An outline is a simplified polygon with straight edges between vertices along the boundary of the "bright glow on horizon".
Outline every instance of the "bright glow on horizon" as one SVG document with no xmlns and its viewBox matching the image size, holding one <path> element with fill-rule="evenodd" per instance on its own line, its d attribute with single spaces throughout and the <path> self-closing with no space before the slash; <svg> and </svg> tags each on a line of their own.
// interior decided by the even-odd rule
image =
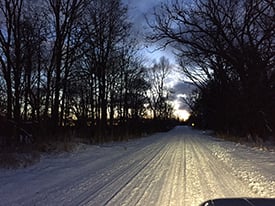
<svg viewBox="0 0 275 206">
<path fill-rule="evenodd" d="M 175 117 L 181 119 L 179 120 L 187 121 L 189 118 L 191 114 L 190 113 L 187 109 L 181 109 L 180 106 L 180 102 L 179 100 L 175 100 L 171 102 L 174 108 L 174 115 Z"/>
<path fill-rule="evenodd" d="M 190 113 L 186 110 L 176 110 L 174 114 L 175 114 L 175 116 L 179 118 L 181 120 L 185 121 L 189 119 L 190 115 Z"/>
</svg>

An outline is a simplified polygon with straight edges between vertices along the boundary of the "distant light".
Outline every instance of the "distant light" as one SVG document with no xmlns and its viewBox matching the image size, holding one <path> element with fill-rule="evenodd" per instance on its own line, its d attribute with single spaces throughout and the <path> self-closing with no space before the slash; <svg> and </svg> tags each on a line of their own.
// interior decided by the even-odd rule
<svg viewBox="0 0 275 206">
<path fill-rule="evenodd" d="M 190 124 L 192 125 L 193 128 L 195 125 L 195 123 Z"/>
<path fill-rule="evenodd" d="M 176 109 L 175 114 L 180 120 L 187 121 L 190 116 L 190 113 L 186 110 L 177 110 Z"/>
</svg>

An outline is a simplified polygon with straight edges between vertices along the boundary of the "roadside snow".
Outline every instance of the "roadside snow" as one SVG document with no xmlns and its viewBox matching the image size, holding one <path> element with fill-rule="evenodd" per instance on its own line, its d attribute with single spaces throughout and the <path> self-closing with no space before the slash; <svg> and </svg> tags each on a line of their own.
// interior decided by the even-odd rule
<svg viewBox="0 0 275 206">
<path fill-rule="evenodd" d="M 39 163 L 28 168 L 13 170 L 0 169 L 0 205 L 126 205 L 197 205 L 209 199 L 228 197 L 270 197 L 275 198 L 275 152 L 265 151 L 221 140 L 207 135 L 200 131 L 193 130 L 187 127 L 177 127 L 167 133 L 159 133 L 145 138 L 137 139 L 126 142 L 103 144 L 105 145 L 85 146 L 81 145 L 80 149 L 70 153 L 44 156 Z"/>
<path fill-rule="evenodd" d="M 268 196 L 270 193 L 272 197 L 275 197 L 275 151 L 270 151 L 264 150 L 261 148 L 251 147 L 244 145 L 238 144 L 231 142 L 221 142 L 217 139 L 213 138 L 214 141 L 219 141 L 213 146 L 212 144 L 212 150 L 216 156 L 226 164 L 230 166 L 235 176 L 236 176 L 244 181 L 249 183 L 251 190 L 260 196 Z"/>
</svg>

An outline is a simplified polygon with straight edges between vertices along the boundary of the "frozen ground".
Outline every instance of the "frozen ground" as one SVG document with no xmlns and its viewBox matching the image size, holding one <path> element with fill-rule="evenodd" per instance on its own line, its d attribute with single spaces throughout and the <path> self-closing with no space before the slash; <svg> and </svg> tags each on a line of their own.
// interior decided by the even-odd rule
<svg viewBox="0 0 275 206">
<path fill-rule="evenodd" d="M 15 170 L 0 170 L 0 205 L 92 205 L 123 205 L 127 206 L 136 205 L 177 205 L 196 206 L 209 199 L 228 197 L 275 197 L 275 152 L 265 151 L 223 141 L 187 127 L 177 127 L 167 133 L 161 133 L 145 138 L 119 143 L 110 143 L 99 146 L 86 146 L 72 153 L 68 153 L 52 156 L 44 156 L 39 163 L 28 168 Z"/>
</svg>

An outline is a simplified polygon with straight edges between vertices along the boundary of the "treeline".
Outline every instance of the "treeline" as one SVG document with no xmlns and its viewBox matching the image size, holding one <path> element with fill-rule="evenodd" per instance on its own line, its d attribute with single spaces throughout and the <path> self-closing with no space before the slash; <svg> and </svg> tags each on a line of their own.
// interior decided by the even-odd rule
<svg viewBox="0 0 275 206">
<path fill-rule="evenodd" d="M 0 135 L 17 137 L 24 130 L 26 135 L 29 130 L 24 125 L 29 121 L 41 137 L 43 132 L 47 138 L 53 138 L 65 128 L 73 126 L 80 131 L 90 131 L 88 135 L 95 142 L 102 142 L 116 134 L 121 135 L 127 135 L 137 130 L 135 126 L 142 131 L 142 122 L 150 122 L 143 119 L 152 117 L 159 120 L 165 120 L 171 117 L 172 110 L 167 101 L 169 93 L 163 84 L 166 72 L 170 67 L 169 61 L 163 58 L 152 66 L 146 67 L 144 62 L 137 56 L 138 42 L 131 29 L 131 23 L 128 17 L 128 8 L 119 0 L 44 0 L 1 0 L 0 5 L 0 103 L 1 122 L 4 130 L 16 128 L 17 132 L 7 135 Z"/>
<path fill-rule="evenodd" d="M 250 136 L 255 140 L 260 138 L 264 140 L 271 136 L 275 137 L 275 61 L 274 57 L 275 29 L 274 13 L 275 6 L 273 1 L 263 0 L 198 0 L 189 5 L 181 1 L 172 1 L 171 3 L 163 4 L 154 11 L 155 22 L 149 22 L 156 32 L 149 38 L 153 41 L 161 41 L 173 47 L 177 53 L 180 66 L 184 72 L 193 82 L 197 86 L 197 90 L 192 97 L 188 100 L 192 111 L 191 121 L 195 122 L 197 126 L 214 130 L 225 133 L 246 137 Z"/>
</svg>

